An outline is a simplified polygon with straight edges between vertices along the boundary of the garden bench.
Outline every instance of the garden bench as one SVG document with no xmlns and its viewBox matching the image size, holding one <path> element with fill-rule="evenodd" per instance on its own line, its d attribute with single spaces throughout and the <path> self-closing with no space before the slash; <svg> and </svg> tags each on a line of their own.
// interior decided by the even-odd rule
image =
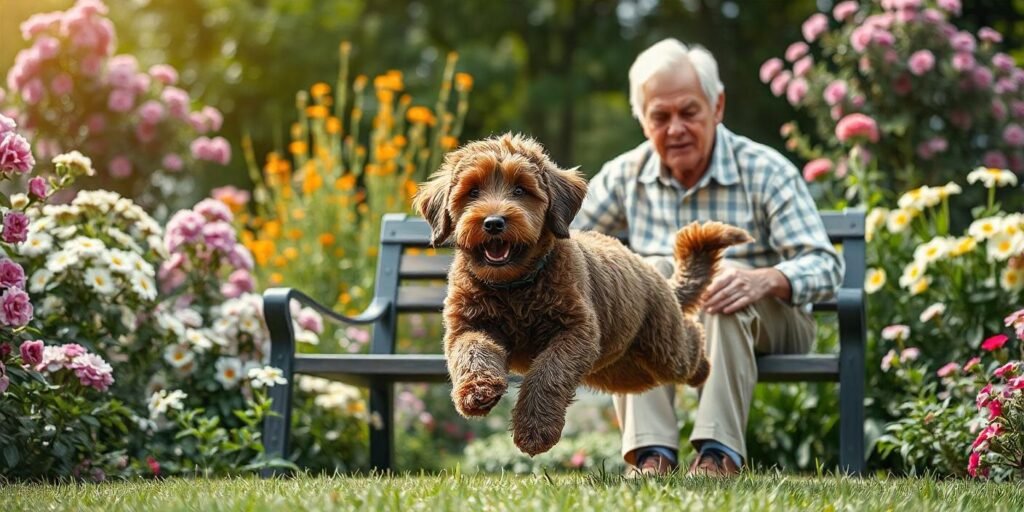
<svg viewBox="0 0 1024 512">
<path fill-rule="evenodd" d="M 396 382 L 445 382 L 448 378 L 445 360 L 442 354 L 395 354 L 397 316 L 408 313 L 440 313 L 446 293 L 444 282 L 452 258 L 451 254 L 410 254 L 406 249 L 430 247 L 431 230 L 423 219 L 402 214 L 386 214 L 383 219 L 374 295 L 371 304 L 358 316 L 350 317 L 334 312 L 297 290 L 289 288 L 270 288 L 264 294 L 264 314 L 271 337 L 270 364 L 281 369 L 288 383 L 270 388 L 273 414 L 266 418 L 263 427 L 263 440 L 268 457 L 286 457 L 288 453 L 291 404 L 295 374 L 306 374 L 353 383 L 369 388 L 369 412 L 375 420 L 369 434 L 370 462 L 375 469 L 391 469 L 393 459 L 393 389 Z M 826 229 L 833 243 L 840 244 L 846 268 L 843 284 L 835 300 L 813 304 L 814 311 L 836 311 L 838 318 L 840 354 L 774 355 L 759 356 L 757 362 L 759 382 L 838 381 L 840 398 L 840 466 L 846 472 L 859 474 L 864 470 L 865 314 L 863 291 L 865 263 L 864 216 L 862 211 L 822 213 Z M 296 354 L 290 302 L 294 300 L 318 311 L 327 319 L 344 324 L 372 324 L 372 337 L 369 354 Z"/>
</svg>

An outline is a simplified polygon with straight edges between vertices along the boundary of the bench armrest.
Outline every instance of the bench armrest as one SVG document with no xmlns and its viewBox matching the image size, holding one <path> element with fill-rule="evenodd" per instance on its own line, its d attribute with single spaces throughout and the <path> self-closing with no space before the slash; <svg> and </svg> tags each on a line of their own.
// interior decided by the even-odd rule
<svg viewBox="0 0 1024 512">
<path fill-rule="evenodd" d="M 864 290 L 852 288 L 840 288 L 837 294 L 836 308 L 838 317 L 839 337 L 841 350 L 847 346 L 856 350 L 860 346 L 859 350 L 863 351 L 866 336 Z"/>
</svg>

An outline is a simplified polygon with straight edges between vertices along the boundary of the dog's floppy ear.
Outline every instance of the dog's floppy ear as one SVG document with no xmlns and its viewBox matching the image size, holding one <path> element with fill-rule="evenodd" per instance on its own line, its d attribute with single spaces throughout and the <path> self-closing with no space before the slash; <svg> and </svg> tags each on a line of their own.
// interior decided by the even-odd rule
<svg viewBox="0 0 1024 512">
<path fill-rule="evenodd" d="M 413 206 L 426 219 L 432 230 L 432 238 L 431 243 L 436 246 L 444 243 L 452 234 L 452 220 L 448 210 L 448 197 L 451 184 L 451 172 L 447 162 L 436 173 L 432 175 L 430 181 L 421 184 L 419 189 L 413 200 Z"/>
<path fill-rule="evenodd" d="M 568 238 L 570 224 L 580 208 L 587 191 L 587 183 L 578 173 L 578 167 L 567 170 L 562 170 L 550 165 L 547 175 L 547 184 L 549 201 L 546 220 L 549 229 L 557 238 Z"/>
</svg>

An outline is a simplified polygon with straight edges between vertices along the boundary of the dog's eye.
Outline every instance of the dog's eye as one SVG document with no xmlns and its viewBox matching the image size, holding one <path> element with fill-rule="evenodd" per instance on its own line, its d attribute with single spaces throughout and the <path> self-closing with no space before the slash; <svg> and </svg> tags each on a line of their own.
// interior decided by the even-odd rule
<svg viewBox="0 0 1024 512">
<path fill-rule="evenodd" d="M 521 196 L 525 194 L 525 189 L 521 186 L 516 186 L 513 190 L 513 195 L 516 196 Z"/>
<path fill-rule="evenodd" d="M 469 191 L 468 195 L 469 197 L 474 199 L 479 197 L 480 193 L 479 188 L 475 187 Z"/>
</svg>

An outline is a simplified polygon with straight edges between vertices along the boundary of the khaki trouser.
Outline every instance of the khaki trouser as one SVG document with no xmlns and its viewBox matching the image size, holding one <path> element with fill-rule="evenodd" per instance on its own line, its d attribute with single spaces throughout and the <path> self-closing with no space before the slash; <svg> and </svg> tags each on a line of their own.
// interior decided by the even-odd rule
<svg viewBox="0 0 1024 512">
<path fill-rule="evenodd" d="M 712 370 L 701 391 L 694 429 L 690 436 L 691 443 L 708 440 L 715 440 L 733 449 L 746 459 L 745 431 L 757 373 L 755 353 L 807 353 L 814 341 L 815 324 L 810 314 L 802 309 L 788 305 L 773 297 L 768 297 L 731 315 L 700 315 L 705 331 L 707 352 Z M 656 445 L 679 449 L 679 431 L 674 407 L 675 385 L 666 385 L 640 394 L 614 395 L 613 401 L 622 435 L 622 453 L 627 463 L 635 463 L 635 449 Z M 664 263 L 651 261 L 664 273 L 672 271 Z M 740 267 L 745 265 L 727 261 L 724 265 Z"/>
</svg>

